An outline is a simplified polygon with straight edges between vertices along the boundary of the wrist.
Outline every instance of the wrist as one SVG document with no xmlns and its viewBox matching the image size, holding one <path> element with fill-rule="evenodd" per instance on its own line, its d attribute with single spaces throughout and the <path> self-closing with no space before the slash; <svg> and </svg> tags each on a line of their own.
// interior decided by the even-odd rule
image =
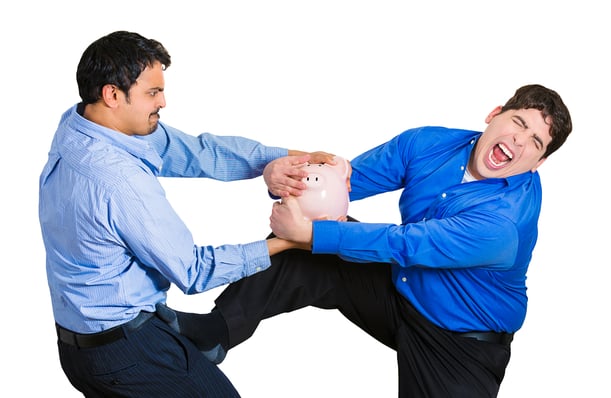
<svg viewBox="0 0 611 398">
<path fill-rule="evenodd" d="M 311 248 L 313 244 L 313 222 L 311 221 L 307 221 L 307 225 L 304 232 L 304 236 L 303 243 L 309 247 L 311 250 Z"/>
<path fill-rule="evenodd" d="M 293 249 L 297 249 L 310 250 L 311 246 L 309 244 L 293 241 L 291 241 L 275 237 L 266 240 L 267 245 L 269 254 L 271 256 L 286 250 Z"/>
</svg>

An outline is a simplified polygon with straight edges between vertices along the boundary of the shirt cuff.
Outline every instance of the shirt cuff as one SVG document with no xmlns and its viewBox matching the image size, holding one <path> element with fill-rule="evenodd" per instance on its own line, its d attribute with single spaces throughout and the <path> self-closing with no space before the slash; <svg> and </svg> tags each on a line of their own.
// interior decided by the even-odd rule
<svg viewBox="0 0 611 398">
<path fill-rule="evenodd" d="M 266 269 L 271 265 L 271 261 L 266 241 L 262 240 L 243 245 L 244 253 L 246 260 L 246 264 L 244 268 L 245 277 L 257 273 Z"/>
<path fill-rule="evenodd" d="M 313 236 L 312 249 L 312 253 L 323 254 L 337 254 L 340 246 L 340 224 L 338 221 L 330 220 L 319 220 L 312 222 L 312 232 Z"/>
<path fill-rule="evenodd" d="M 266 147 L 266 150 L 265 155 L 267 158 L 267 163 L 268 163 L 278 158 L 288 156 L 288 149 L 284 148 L 276 147 Z"/>
</svg>

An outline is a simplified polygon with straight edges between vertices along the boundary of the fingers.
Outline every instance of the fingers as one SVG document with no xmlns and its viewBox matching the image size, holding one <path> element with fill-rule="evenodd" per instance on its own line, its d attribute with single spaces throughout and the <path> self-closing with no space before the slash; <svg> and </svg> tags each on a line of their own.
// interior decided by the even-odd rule
<svg viewBox="0 0 611 398">
<path fill-rule="evenodd" d="M 297 198 L 290 196 L 279 201 L 274 202 L 270 218 L 270 226 L 275 235 L 280 238 L 301 243 L 311 244 L 312 228 L 311 223 L 305 219 L 301 211 Z"/>
<path fill-rule="evenodd" d="M 300 217 L 303 218 L 299 204 L 296 198 L 292 195 L 275 202 L 272 211 L 272 215 L 289 217 L 291 219 L 295 218 L 299 219 Z"/>
<path fill-rule="evenodd" d="M 287 178 L 283 180 L 283 183 L 278 185 L 277 189 L 286 194 L 278 196 L 284 197 L 293 196 L 302 196 L 303 192 L 307 187 L 305 183 L 301 181 L 301 178 L 297 179 L 291 178 Z"/>
<path fill-rule="evenodd" d="M 303 155 L 295 156 L 288 156 L 286 157 L 289 162 L 290 162 L 292 166 L 296 166 L 299 167 L 310 161 L 311 157 L 311 155 L 307 154 Z"/>
<path fill-rule="evenodd" d="M 264 170 L 263 176 L 269 191 L 276 196 L 285 197 L 292 195 L 300 196 L 306 185 L 301 181 L 308 173 L 300 168 L 307 162 L 310 157 L 308 154 L 302 155 L 288 156 L 274 160 L 267 165 Z"/>
<path fill-rule="evenodd" d="M 283 200 L 281 202 L 280 200 L 280 205 L 283 205 L 290 209 L 294 209 L 296 205 L 297 206 L 298 206 L 296 198 L 294 196 L 290 196 L 286 198 L 281 199 Z"/>
<path fill-rule="evenodd" d="M 331 165 L 333 165 L 337 164 L 336 160 L 335 159 L 335 155 L 333 154 L 321 151 L 317 151 L 315 152 L 311 152 L 310 155 L 311 156 L 310 163 L 316 164 L 323 163 L 327 163 Z"/>
<path fill-rule="evenodd" d="M 320 151 L 309 153 L 305 153 L 297 151 L 291 151 L 291 155 L 276 159 L 268 164 L 264 170 L 263 175 L 269 191 L 274 195 L 284 198 L 291 196 L 301 196 L 307 187 L 302 180 L 308 176 L 308 172 L 302 167 L 308 163 L 327 163 L 330 165 L 337 165 L 338 161 L 333 154 Z M 351 167 L 348 162 L 346 184 L 349 192 L 351 189 L 350 183 Z"/>
</svg>

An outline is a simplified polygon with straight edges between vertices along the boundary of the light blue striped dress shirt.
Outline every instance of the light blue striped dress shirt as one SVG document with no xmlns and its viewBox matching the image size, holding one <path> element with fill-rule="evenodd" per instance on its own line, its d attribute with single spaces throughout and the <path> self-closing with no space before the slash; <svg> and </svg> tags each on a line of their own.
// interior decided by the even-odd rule
<svg viewBox="0 0 611 398">
<path fill-rule="evenodd" d="M 190 232 L 170 204 L 157 177 L 203 177 L 226 181 L 254 178 L 261 175 L 264 167 L 269 161 L 288 154 L 287 149 L 265 146 L 258 142 L 244 138 L 206 134 L 192 136 L 161 123 L 154 133 L 145 137 L 128 136 L 93 123 L 79 115 L 76 105 L 63 114 L 52 142 L 48 160 L 40 176 L 39 211 L 41 230 L 46 251 L 46 267 L 55 322 L 78 333 L 98 332 L 131 320 L 142 310 L 153 311 L 157 302 L 165 302 L 168 289 L 172 283 L 187 294 L 193 294 L 235 281 L 269 267 L 270 261 L 265 241 L 215 247 L 196 245 Z"/>
</svg>

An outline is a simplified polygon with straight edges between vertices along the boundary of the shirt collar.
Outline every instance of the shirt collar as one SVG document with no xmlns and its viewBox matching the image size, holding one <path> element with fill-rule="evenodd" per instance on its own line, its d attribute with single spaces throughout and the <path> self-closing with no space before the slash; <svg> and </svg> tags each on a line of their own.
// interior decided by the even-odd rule
<svg viewBox="0 0 611 398">
<path fill-rule="evenodd" d="M 106 142 L 129 153 L 145 162 L 155 173 L 159 172 L 162 164 L 162 160 L 159 155 L 154 149 L 149 142 L 143 140 L 136 136 L 130 136 L 92 122 L 79 114 L 78 110 L 82 108 L 81 104 L 75 104 L 71 110 L 71 114 L 67 122 L 70 127 L 77 132 L 98 140 Z"/>
</svg>

